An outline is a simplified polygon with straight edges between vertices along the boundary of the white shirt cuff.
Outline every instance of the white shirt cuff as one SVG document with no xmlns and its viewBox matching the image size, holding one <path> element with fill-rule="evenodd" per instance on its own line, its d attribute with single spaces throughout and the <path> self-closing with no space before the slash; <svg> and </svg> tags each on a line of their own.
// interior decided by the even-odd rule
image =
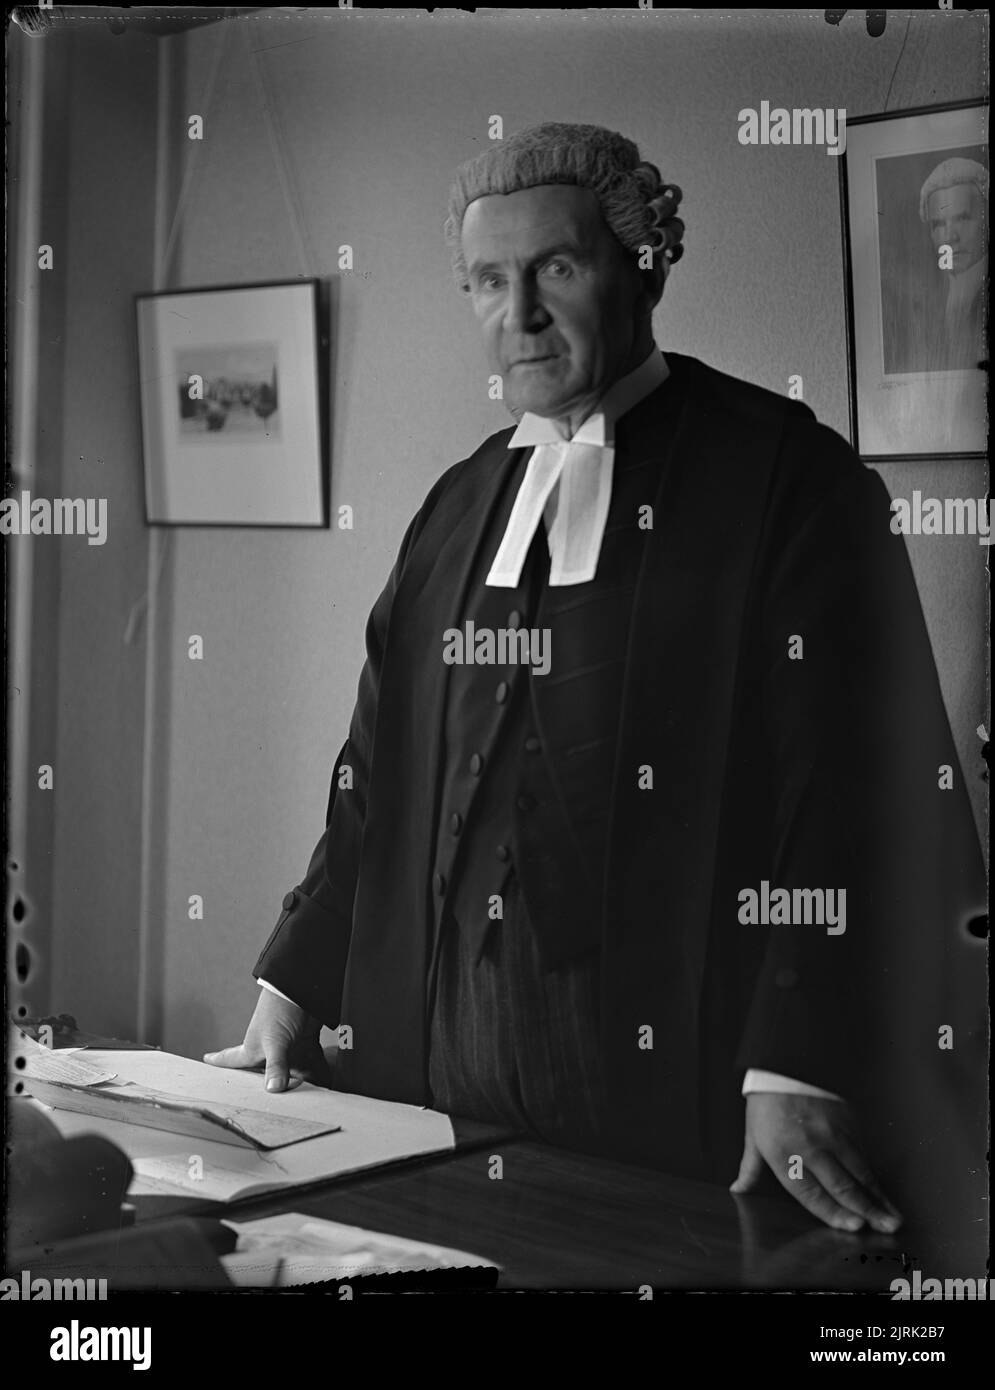
<svg viewBox="0 0 995 1390">
<path fill-rule="evenodd" d="M 275 994 L 288 1002 L 297 1004 L 295 1001 L 264 979 L 258 977 L 257 983 L 263 988 Z"/>
<path fill-rule="evenodd" d="M 842 1101 L 842 1097 L 830 1092 L 776 1073 L 754 1069 L 748 1069 L 742 1087 L 742 1095 L 758 1092 L 791 1093 L 819 1097 L 838 1101 Z"/>
</svg>

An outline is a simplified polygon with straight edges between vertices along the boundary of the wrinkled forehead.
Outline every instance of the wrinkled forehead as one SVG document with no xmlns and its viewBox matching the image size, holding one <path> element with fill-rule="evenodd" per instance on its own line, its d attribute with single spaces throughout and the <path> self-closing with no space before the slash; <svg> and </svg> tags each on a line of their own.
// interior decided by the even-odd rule
<svg viewBox="0 0 995 1390">
<path fill-rule="evenodd" d="M 980 193 L 974 184 L 962 182 L 949 187 L 932 190 L 927 199 L 927 213 L 930 218 L 937 218 L 966 213 L 977 216 L 982 212 Z"/>
<path fill-rule="evenodd" d="M 477 264 L 510 261 L 528 261 L 551 251 L 572 249 L 581 253 L 590 252 L 612 235 L 602 215 L 598 199 L 590 189 L 572 184 L 541 185 L 507 194 L 491 194 L 480 197 L 469 204 L 463 219 L 461 239 L 464 254 L 471 274 Z"/>
</svg>

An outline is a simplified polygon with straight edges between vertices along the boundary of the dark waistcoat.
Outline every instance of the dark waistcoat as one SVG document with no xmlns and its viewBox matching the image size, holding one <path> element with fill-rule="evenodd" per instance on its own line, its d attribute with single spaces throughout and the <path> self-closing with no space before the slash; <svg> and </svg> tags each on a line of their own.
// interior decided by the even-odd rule
<svg viewBox="0 0 995 1390">
<path fill-rule="evenodd" d="M 502 892 L 512 870 L 521 883 L 544 965 L 551 969 L 600 945 L 609 812 L 630 617 L 642 548 L 652 518 L 647 513 L 658 483 L 655 461 L 616 452 L 611 503 L 595 579 L 578 585 L 550 587 L 545 524 L 539 525 L 516 589 L 487 587 L 485 581 L 525 470 L 528 452 L 508 479 L 467 590 L 461 630 L 471 621 L 475 632 L 544 629 L 545 642 L 525 665 L 498 646 L 496 654 L 513 657 L 507 664 L 453 664 L 449 673 L 444 733 L 444 771 L 432 866 L 436 938 L 446 906 L 480 951 L 488 929 L 500 918 Z M 551 662 L 545 675 L 535 671 L 540 653 Z"/>
</svg>

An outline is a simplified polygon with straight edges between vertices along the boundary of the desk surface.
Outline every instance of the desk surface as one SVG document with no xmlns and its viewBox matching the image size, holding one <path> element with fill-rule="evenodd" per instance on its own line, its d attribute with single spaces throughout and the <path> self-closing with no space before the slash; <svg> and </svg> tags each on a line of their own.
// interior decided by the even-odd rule
<svg viewBox="0 0 995 1390">
<path fill-rule="evenodd" d="M 890 1281 L 903 1274 L 909 1255 L 920 1269 L 937 1269 L 935 1231 L 910 1224 L 896 1237 L 842 1234 L 821 1226 L 787 1195 L 734 1197 L 724 1188 L 517 1139 L 338 1180 L 308 1192 L 284 1193 L 221 1209 L 204 1204 L 201 1210 L 245 1220 L 291 1210 L 460 1249 L 492 1259 L 501 1267 L 500 1288 L 633 1289 L 644 1283 L 659 1289 L 812 1289 L 887 1292 Z M 162 1198 L 137 1199 L 140 1221 L 165 1213 Z M 492 1155 L 502 1158 L 503 1177 L 490 1178 Z"/>
</svg>

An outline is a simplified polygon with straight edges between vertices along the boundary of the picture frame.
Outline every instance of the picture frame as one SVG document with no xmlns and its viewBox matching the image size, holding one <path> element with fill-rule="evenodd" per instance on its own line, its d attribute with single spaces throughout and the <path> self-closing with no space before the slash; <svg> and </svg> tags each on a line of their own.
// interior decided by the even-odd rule
<svg viewBox="0 0 995 1390">
<path fill-rule="evenodd" d="M 840 167 L 852 446 L 866 462 L 906 459 L 984 457 L 986 450 L 986 339 L 988 103 L 975 100 L 848 119 L 846 149 Z M 971 165 L 984 171 L 984 198 L 971 172 Z"/>
<path fill-rule="evenodd" d="M 147 522 L 151 525 L 327 527 L 327 492 L 324 464 L 324 424 L 319 383 L 321 360 L 318 280 L 212 287 L 136 296 L 136 308 Z"/>
</svg>

